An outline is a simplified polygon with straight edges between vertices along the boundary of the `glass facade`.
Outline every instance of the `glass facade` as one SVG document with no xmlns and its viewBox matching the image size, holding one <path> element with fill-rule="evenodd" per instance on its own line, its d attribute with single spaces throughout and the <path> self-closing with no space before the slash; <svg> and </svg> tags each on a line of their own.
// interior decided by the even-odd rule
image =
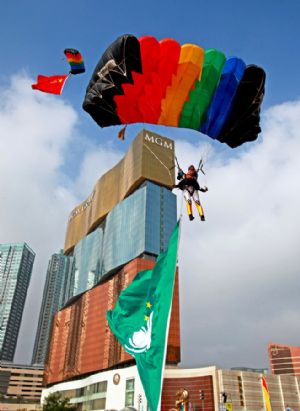
<svg viewBox="0 0 300 411">
<path fill-rule="evenodd" d="M 149 182 L 145 182 L 137 191 L 117 205 L 109 214 L 106 220 L 103 249 L 103 260 L 102 275 L 144 253 L 152 254 L 156 256 L 165 250 L 172 231 L 176 223 L 176 196 L 169 190 Z"/>
<path fill-rule="evenodd" d="M 137 273 L 154 267 L 155 261 L 148 258 L 136 258 L 125 265 L 115 274 L 76 298 L 55 314 L 49 345 L 49 350 L 45 366 L 44 380 L 46 385 L 74 378 L 80 375 L 90 375 L 101 370 L 113 368 L 121 364 L 130 363 L 133 359 L 120 345 L 118 341 L 109 329 L 106 317 L 107 310 L 112 309 L 121 291 L 133 280 Z M 166 363 L 171 364 L 178 364 L 180 360 L 180 333 L 178 277 L 176 274 L 167 346 Z"/>
<path fill-rule="evenodd" d="M 62 252 L 53 254 L 48 264 L 45 286 L 44 287 L 43 298 L 40 313 L 32 360 L 32 364 L 44 364 L 47 352 L 48 342 L 51 328 L 52 318 L 57 311 L 62 308 L 65 303 L 68 299 L 71 279 L 73 261 L 73 257 L 68 257 L 63 254 L 63 250 L 60 251 Z"/>
<path fill-rule="evenodd" d="M 166 249 L 170 235 L 176 223 L 176 197 L 170 190 L 147 181 L 132 194 L 113 208 L 106 218 L 97 229 L 85 237 L 76 245 L 73 253 L 74 259 L 74 269 L 70 286 L 69 298 L 79 294 L 91 288 L 98 283 L 103 276 L 127 263 L 131 260 L 145 253 L 156 256 Z"/>
<path fill-rule="evenodd" d="M 101 273 L 101 263 L 103 235 L 103 231 L 102 227 L 98 227 L 97 229 L 85 237 L 76 245 L 73 253 L 74 261 L 74 265 L 70 287 L 69 292 L 69 297 L 79 294 L 94 286 L 99 281 Z"/>
<path fill-rule="evenodd" d="M 146 130 L 142 130 L 133 141 L 126 154 L 119 162 L 119 163 L 105 173 L 97 182 L 92 192 L 84 202 L 74 208 L 69 217 L 66 235 L 64 252 L 68 254 L 73 250 L 75 245 L 105 218 L 110 211 L 118 204 L 122 201 L 145 181 L 150 181 L 170 189 L 175 183 L 175 162 L 174 155 L 175 151 L 174 142 L 167 138 Z"/>
<path fill-rule="evenodd" d="M 25 242 L 20 244 L 0 244 L 0 360 L 13 361 L 20 326 L 28 288 L 32 272 L 35 254 Z"/>
</svg>

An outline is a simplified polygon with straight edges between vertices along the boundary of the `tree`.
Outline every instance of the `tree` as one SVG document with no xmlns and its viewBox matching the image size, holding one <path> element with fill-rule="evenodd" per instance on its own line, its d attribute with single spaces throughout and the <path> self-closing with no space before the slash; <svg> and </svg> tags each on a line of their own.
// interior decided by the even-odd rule
<svg viewBox="0 0 300 411">
<path fill-rule="evenodd" d="M 44 399 L 42 410 L 45 411 L 76 411 L 76 406 L 71 404 L 70 403 L 70 399 L 68 398 L 64 398 L 61 393 L 57 392 L 55 393 L 50 394 Z"/>
</svg>

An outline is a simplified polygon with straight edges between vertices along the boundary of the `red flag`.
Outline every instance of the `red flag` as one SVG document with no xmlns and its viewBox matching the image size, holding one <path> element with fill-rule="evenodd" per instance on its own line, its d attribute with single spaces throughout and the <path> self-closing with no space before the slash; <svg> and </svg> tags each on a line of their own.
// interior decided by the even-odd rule
<svg viewBox="0 0 300 411">
<path fill-rule="evenodd" d="M 61 93 L 68 75 L 64 75 L 46 76 L 39 75 L 37 78 L 37 83 L 32 85 L 32 89 L 36 89 L 44 92 L 49 93 L 60 95 Z"/>
<path fill-rule="evenodd" d="M 262 376 L 258 379 L 261 379 L 262 385 L 263 395 L 264 399 L 265 407 L 267 411 L 272 411 L 272 409 L 271 405 L 269 392 L 266 380 L 264 376 Z"/>
</svg>

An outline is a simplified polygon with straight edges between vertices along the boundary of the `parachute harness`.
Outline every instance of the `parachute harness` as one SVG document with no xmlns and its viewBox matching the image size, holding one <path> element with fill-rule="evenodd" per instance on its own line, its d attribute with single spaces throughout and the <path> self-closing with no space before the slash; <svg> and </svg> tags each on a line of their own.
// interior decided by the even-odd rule
<svg viewBox="0 0 300 411">
<path fill-rule="evenodd" d="M 185 197 L 184 192 L 182 189 L 181 201 L 180 212 L 180 218 L 182 217 L 183 211 L 183 206 L 184 200 L 185 200 L 188 213 L 189 216 L 192 215 L 191 200 L 189 200 Z M 201 220 L 204 220 L 204 214 L 203 209 L 199 200 L 199 197 L 197 196 L 198 201 L 195 201 L 195 199 L 193 195 L 191 193 L 191 197 L 193 197 L 195 202 L 196 207 L 201 218 Z M 201 157 L 199 163 L 197 170 L 198 174 L 200 170 L 205 177 L 206 175 L 203 168 L 204 164 L 203 157 Z M 177 157 L 175 155 L 175 159 L 176 163 L 172 168 L 177 167 L 179 171 L 182 170 L 179 164 Z"/>
</svg>

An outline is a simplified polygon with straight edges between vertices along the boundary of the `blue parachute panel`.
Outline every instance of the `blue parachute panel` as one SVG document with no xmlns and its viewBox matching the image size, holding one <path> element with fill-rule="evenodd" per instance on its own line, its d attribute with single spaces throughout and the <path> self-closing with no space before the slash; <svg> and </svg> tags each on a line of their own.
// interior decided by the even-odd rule
<svg viewBox="0 0 300 411">
<path fill-rule="evenodd" d="M 226 61 L 224 65 L 219 84 L 216 90 L 211 103 L 206 114 L 206 120 L 203 124 L 200 130 L 203 133 L 208 135 L 212 138 L 217 139 L 225 123 L 232 108 L 232 104 L 239 84 L 242 78 L 246 65 L 240 58 L 234 57 L 229 57 Z"/>
</svg>

